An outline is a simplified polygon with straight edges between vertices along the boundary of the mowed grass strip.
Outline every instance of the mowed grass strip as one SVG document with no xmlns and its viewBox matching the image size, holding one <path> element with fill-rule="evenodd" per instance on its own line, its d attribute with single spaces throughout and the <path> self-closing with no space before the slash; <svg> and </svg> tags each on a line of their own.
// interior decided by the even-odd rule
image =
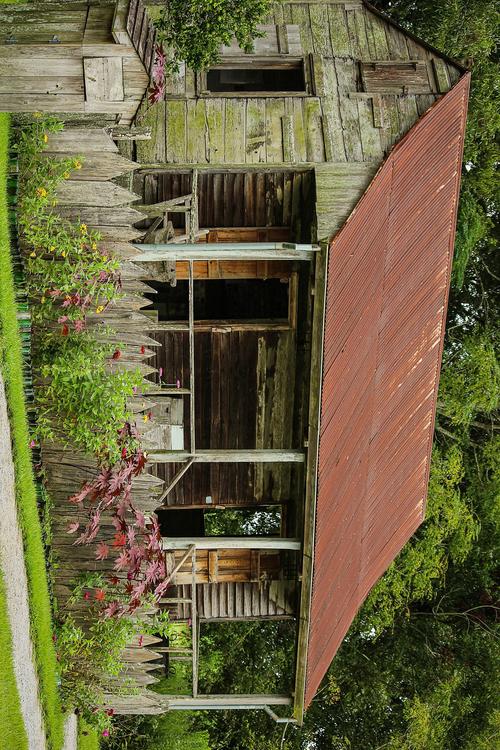
<svg viewBox="0 0 500 750">
<path fill-rule="evenodd" d="M 57 686 L 58 677 L 56 654 L 52 636 L 52 617 L 44 551 L 35 484 L 31 460 L 30 442 L 23 388 L 22 349 L 16 314 L 16 303 L 9 242 L 9 229 L 6 190 L 9 141 L 9 116 L 0 112 L 0 341 L 0 365 L 5 384 L 10 421 L 16 484 L 16 497 L 19 522 L 22 530 L 30 600 L 31 632 L 34 647 L 40 687 L 40 698 L 44 715 L 49 750 L 60 750 L 63 743 L 63 717 Z"/>
<path fill-rule="evenodd" d="M 28 750 L 28 743 L 22 715 L 12 656 L 12 637 L 8 614 L 6 597 L 3 578 L 0 571 L 0 653 L 1 657 L 0 680 L 0 713 L 1 747 L 5 750 Z"/>
<path fill-rule="evenodd" d="M 78 722 L 78 750 L 99 750 L 100 741 L 96 730 L 89 726 L 81 718 Z"/>
</svg>

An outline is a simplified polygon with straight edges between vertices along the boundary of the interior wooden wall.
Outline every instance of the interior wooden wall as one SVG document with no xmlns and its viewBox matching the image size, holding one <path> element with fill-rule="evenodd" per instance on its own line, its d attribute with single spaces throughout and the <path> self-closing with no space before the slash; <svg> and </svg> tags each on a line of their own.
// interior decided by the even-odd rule
<svg viewBox="0 0 500 750">
<path fill-rule="evenodd" d="M 200 449 L 292 448 L 292 428 L 294 405 L 295 353 L 295 330 L 278 332 L 267 331 L 199 332 L 195 333 L 196 431 L 196 445 Z M 291 466 L 287 465 L 221 464 L 194 464 L 167 497 L 167 504 L 208 506 L 205 497 L 212 496 L 212 503 L 232 505 L 288 501 L 290 494 Z M 154 337 L 162 343 L 151 362 L 154 367 L 163 367 L 165 381 L 174 384 L 178 378 L 183 386 L 189 383 L 188 336 L 184 333 L 154 332 Z M 168 482 L 179 468 L 179 464 L 157 464 L 157 475 Z M 185 426 L 186 442 L 189 432 L 189 408 L 185 407 Z"/>
</svg>

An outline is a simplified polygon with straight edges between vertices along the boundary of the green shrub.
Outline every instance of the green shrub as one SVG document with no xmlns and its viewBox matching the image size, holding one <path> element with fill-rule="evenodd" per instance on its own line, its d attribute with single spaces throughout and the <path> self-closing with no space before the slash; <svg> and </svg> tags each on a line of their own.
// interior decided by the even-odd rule
<svg viewBox="0 0 500 750">
<path fill-rule="evenodd" d="M 59 438 L 66 442 L 70 442 L 107 464 L 113 464 L 120 459 L 119 431 L 130 416 L 127 410 L 126 403 L 142 380 L 140 373 L 124 371 L 110 371 L 110 364 L 114 355 L 111 348 L 95 340 L 89 332 L 60 337 L 44 349 L 40 372 L 46 383 L 37 388 L 36 400 L 38 411 L 38 435 L 44 439 Z"/>
<path fill-rule="evenodd" d="M 173 52 L 176 61 L 185 61 L 187 65 L 195 70 L 200 70 L 218 62 L 220 45 L 229 45 L 234 35 L 244 51 L 252 51 L 252 40 L 260 35 L 257 27 L 271 10 L 272 0 L 166 0 L 165 6 L 155 23 L 164 41 Z"/>
</svg>

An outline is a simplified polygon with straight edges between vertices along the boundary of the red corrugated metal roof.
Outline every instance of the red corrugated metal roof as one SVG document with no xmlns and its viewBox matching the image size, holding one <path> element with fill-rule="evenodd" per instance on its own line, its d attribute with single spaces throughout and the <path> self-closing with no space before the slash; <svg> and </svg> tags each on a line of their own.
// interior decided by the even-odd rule
<svg viewBox="0 0 500 750">
<path fill-rule="evenodd" d="M 328 268 L 315 547 L 309 639 L 308 644 L 305 706 L 310 703 L 346 632 L 367 594 L 423 520 L 454 238 L 470 75 L 465 75 L 453 89 L 437 102 L 395 147 L 343 228 L 332 242 Z"/>
</svg>

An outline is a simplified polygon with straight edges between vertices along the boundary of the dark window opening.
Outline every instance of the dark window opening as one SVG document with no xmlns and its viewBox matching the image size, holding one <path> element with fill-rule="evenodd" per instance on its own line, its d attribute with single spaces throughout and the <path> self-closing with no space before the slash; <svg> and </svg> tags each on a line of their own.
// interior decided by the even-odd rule
<svg viewBox="0 0 500 750">
<path fill-rule="evenodd" d="M 286 67 L 250 67 L 246 68 L 238 67 L 233 68 L 229 67 L 210 69 L 207 74 L 207 87 L 210 92 L 224 92 L 228 93 L 241 92 L 269 92 L 280 91 L 301 92 L 305 91 L 305 79 L 302 61 Z"/>
<path fill-rule="evenodd" d="M 194 280 L 194 320 L 288 320 L 288 284 L 282 282 L 278 279 L 234 279 L 229 280 Z M 159 321 L 184 321 L 188 319 L 188 281 L 180 280 L 174 288 L 165 282 L 147 281 L 158 292 L 144 295 L 153 302 L 149 309 L 158 311 Z"/>
</svg>

